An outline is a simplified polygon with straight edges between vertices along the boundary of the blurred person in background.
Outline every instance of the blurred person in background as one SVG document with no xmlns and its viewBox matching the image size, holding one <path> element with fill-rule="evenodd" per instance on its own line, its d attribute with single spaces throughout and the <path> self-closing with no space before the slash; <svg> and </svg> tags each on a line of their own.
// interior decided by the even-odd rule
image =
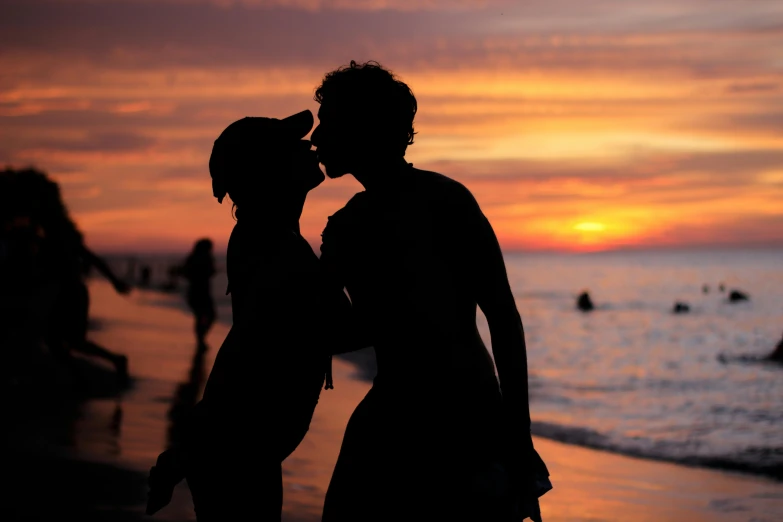
<svg viewBox="0 0 783 522">
<path fill-rule="evenodd" d="M 180 270 L 181 275 L 188 281 L 187 302 L 194 315 L 194 328 L 199 350 L 206 350 L 207 346 L 205 341 L 206 337 L 216 318 L 215 307 L 211 291 L 211 280 L 216 271 L 213 253 L 213 244 L 210 239 L 206 238 L 197 241 Z"/>
<path fill-rule="evenodd" d="M 114 366 L 119 380 L 123 384 L 127 382 L 128 374 L 127 357 L 114 353 L 90 341 L 87 337 L 89 314 L 89 294 L 85 279 L 93 267 L 110 281 L 118 293 L 125 294 L 129 292 L 128 285 L 116 277 L 105 261 L 86 247 L 83 236 L 70 217 L 61 196 L 59 186 L 43 173 L 33 169 L 9 170 L 2 172 L 4 198 L 2 210 L 4 256 L 2 283 L 4 294 L 27 296 L 36 295 L 41 287 L 49 289 L 50 298 L 38 300 L 37 306 L 44 318 L 37 327 L 51 355 L 69 365 L 73 353 L 80 353 L 106 360 Z"/>
<path fill-rule="evenodd" d="M 44 232 L 40 225 L 33 222 L 27 205 L 22 204 L 19 189 L 19 172 L 8 169 L 0 171 L 0 344 L 3 348 L 3 363 L 0 367 L 3 386 L 17 385 L 26 380 L 24 376 L 33 376 L 48 352 L 45 345 L 46 324 L 53 304 L 57 296 L 58 286 L 53 278 L 47 277 L 41 251 L 44 243 Z"/>
</svg>

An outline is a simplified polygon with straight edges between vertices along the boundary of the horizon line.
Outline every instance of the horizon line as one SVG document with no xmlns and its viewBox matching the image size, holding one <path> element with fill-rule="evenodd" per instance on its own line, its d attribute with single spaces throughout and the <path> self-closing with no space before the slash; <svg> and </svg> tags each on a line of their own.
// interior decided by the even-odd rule
<svg viewBox="0 0 783 522">
<path fill-rule="evenodd" d="M 507 248 L 500 247 L 503 254 L 531 254 L 554 255 L 565 255 L 574 256 L 619 253 L 640 253 L 644 252 L 659 253 L 705 252 L 750 251 L 783 251 L 783 243 L 748 244 L 740 245 L 718 244 L 681 245 L 641 246 L 627 246 L 612 248 L 588 250 L 533 248 L 521 248 L 517 247 Z M 95 248 L 94 250 L 104 256 L 131 256 L 152 255 L 156 256 L 179 255 L 187 255 L 191 248 L 173 250 L 145 249 L 130 250 L 108 249 Z M 318 255 L 318 245 L 308 241 Z M 219 250 L 225 250 L 225 245 L 220 245 Z"/>
</svg>

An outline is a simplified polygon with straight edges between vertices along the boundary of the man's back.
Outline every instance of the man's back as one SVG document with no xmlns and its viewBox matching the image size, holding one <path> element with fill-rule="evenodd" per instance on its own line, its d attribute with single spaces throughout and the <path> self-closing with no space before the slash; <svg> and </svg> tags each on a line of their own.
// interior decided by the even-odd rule
<svg viewBox="0 0 783 522">
<path fill-rule="evenodd" d="M 323 236 L 322 262 L 343 281 L 351 297 L 357 317 L 366 325 L 377 352 L 380 376 L 387 371 L 410 373 L 420 371 L 422 378 L 431 378 L 434 370 L 458 379 L 468 373 L 492 374 L 492 364 L 476 330 L 475 317 L 476 305 L 475 280 L 470 260 L 480 253 L 471 248 L 481 215 L 471 193 L 456 181 L 437 173 L 410 168 L 384 190 L 360 192 L 340 211 L 331 217 Z M 402 356 L 402 347 L 414 348 L 418 364 L 411 364 L 410 355 Z"/>
</svg>

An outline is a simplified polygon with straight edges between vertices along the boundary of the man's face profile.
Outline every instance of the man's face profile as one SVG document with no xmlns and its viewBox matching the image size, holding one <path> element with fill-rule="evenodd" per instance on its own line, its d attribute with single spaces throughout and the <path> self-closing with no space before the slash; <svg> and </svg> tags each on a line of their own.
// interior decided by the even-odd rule
<svg viewBox="0 0 783 522">
<path fill-rule="evenodd" d="M 316 148 L 319 162 L 324 165 L 327 177 L 335 179 L 351 172 L 351 159 L 354 155 L 352 152 L 350 127 L 344 116 L 339 113 L 333 105 L 324 100 L 318 112 L 319 124 L 313 132 L 310 140 Z"/>
</svg>

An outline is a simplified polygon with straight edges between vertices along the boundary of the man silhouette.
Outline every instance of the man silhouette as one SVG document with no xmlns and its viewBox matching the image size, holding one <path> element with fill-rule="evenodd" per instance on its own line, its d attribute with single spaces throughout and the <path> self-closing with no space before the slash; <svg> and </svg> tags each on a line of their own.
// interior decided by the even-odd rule
<svg viewBox="0 0 783 522">
<path fill-rule="evenodd" d="M 355 319 L 377 354 L 378 372 L 372 388 L 351 417 L 325 502 L 323 520 L 344 522 L 355 520 L 517 520 L 528 515 L 540 521 L 537 498 L 550 487 L 545 467 L 533 448 L 530 432 L 526 351 L 523 329 L 494 232 L 470 192 L 463 185 L 440 174 L 417 169 L 405 161 L 406 147 L 413 143 L 417 102 L 409 87 L 375 62 L 352 64 L 327 74 L 315 92 L 320 123 L 310 138 L 330 179 L 351 174 L 366 188 L 330 218 L 323 235 L 321 263 L 327 276 L 350 293 Z M 476 329 L 477 304 L 488 319 L 500 385 L 495 376 L 492 360 Z"/>
</svg>

